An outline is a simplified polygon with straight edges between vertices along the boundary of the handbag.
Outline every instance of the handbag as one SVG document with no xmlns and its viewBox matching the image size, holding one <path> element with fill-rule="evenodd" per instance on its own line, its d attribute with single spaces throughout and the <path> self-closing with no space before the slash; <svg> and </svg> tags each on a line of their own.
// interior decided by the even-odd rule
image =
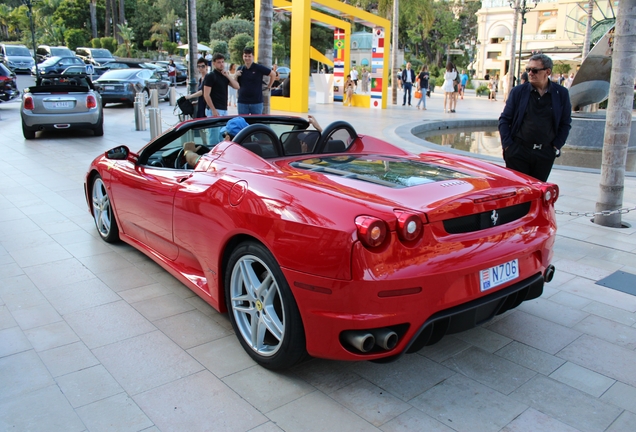
<svg viewBox="0 0 636 432">
<path fill-rule="evenodd" d="M 416 90 L 414 94 L 415 98 L 422 98 L 422 92 L 420 90 Z"/>
<path fill-rule="evenodd" d="M 177 100 L 177 105 L 184 115 L 192 116 L 194 113 L 194 107 L 190 101 L 183 96 Z"/>
</svg>

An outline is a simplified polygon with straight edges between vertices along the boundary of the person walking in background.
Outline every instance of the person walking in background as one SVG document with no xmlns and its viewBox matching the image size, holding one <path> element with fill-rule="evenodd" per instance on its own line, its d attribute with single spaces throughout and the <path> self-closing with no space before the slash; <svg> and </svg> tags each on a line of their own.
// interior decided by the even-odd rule
<svg viewBox="0 0 636 432">
<path fill-rule="evenodd" d="M 408 105 L 411 106 L 411 99 L 412 87 L 415 82 L 415 77 L 416 79 L 415 73 L 411 68 L 411 64 L 409 61 L 406 65 L 406 69 L 402 71 L 402 75 L 401 77 L 402 83 L 404 90 L 403 102 L 402 107 L 407 103 L 407 94 L 408 96 Z"/>
<path fill-rule="evenodd" d="M 565 81 L 564 86 L 569 89 L 571 86 L 573 82 L 575 76 L 574 73 L 571 73 L 567 79 Z"/>
<path fill-rule="evenodd" d="M 468 80 L 468 76 L 465 71 L 466 70 L 462 70 L 460 76 L 460 91 L 461 99 L 463 100 L 464 98 L 465 90 Z"/>
<path fill-rule="evenodd" d="M 538 54 L 530 57 L 526 70 L 529 75 L 529 82 L 518 86 L 512 89 L 500 118 L 498 125 L 506 167 L 531 176 L 542 181 L 547 181 L 555 159 L 560 155 L 560 150 L 566 142 L 571 126 L 571 106 L 568 89 L 553 82 L 549 79 L 553 64 L 551 58 L 543 54 Z"/>
<path fill-rule="evenodd" d="M 237 89 L 231 86 L 229 86 L 228 106 L 232 106 L 232 102 L 234 107 L 237 107 Z M 235 63 L 231 63 L 229 67 L 229 72 L 228 70 L 229 76 L 230 78 L 236 80 L 236 65 Z"/>
<path fill-rule="evenodd" d="M 344 94 L 345 98 L 343 101 L 343 105 L 346 106 L 352 106 L 352 98 L 355 86 L 352 79 L 351 80 L 351 75 L 347 75 L 346 80 L 344 84 Z"/>
<path fill-rule="evenodd" d="M 520 85 L 525 83 L 528 82 L 529 77 L 527 72 L 523 72 L 520 77 Z"/>
<path fill-rule="evenodd" d="M 275 72 L 268 68 L 253 61 L 253 47 L 246 47 L 243 51 L 243 56 L 244 66 L 239 67 L 235 75 L 240 86 L 238 89 L 238 113 L 242 115 L 253 114 L 262 114 L 263 108 L 263 78 L 269 76 L 269 82 L 266 89 L 270 91 L 276 76 Z"/>
<path fill-rule="evenodd" d="M 397 79 L 398 89 L 402 89 L 402 68 L 399 68 L 397 74 Z"/>
<path fill-rule="evenodd" d="M 352 67 L 351 72 L 351 79 L 354 85 L 354 92 L 357 90 L 358 80 L 359 75 L 358 72 L 355 67 Z"/>
<path fill-rule="evenodd" d="M 361 92 L 365 94 L 369 92 L 369 73 L 366 69 L 365 67 L 362 68 L 361 79 Z"/>
<path fill-rule="evenodd" d="M 455 111 L 453 105 L 454 81 L 457 77 L 457 72 L 453 63 L 449 61 L 446 65 L 444 76 L 444 82 L 442 86 L 442 90 L 444 91 L 444 113 L 449 112 L 454 113 Z"/>
<path fill-rule="evenodd" d="M 176 86 L 176 75 L 177 71 L 176 66 L 173 60 L 171 58 L 168 65 L 168 76 L 170 81 L 170 85 L 172 86 Z"/>
<path fill-rule="evenodd" d="M 417 108 L 420 109 L 420 104 L 423 104 L 422 109 L 426 111 L 426 95 L 429 85 L 430 74 L 428 71 L 427 65 L 423 65 L 417 78 L 417 87 L 421 94 L 420 99 L 417 104 Z"/>
<path fill-rule="evenodd" d="M 489 95 L 489 99 L 492 101 L 496 101 L 497 86 L 497 82 L 495 78 L 492 78 L 489 82 L 488 87 L 490 92 Z"/>
</svg>

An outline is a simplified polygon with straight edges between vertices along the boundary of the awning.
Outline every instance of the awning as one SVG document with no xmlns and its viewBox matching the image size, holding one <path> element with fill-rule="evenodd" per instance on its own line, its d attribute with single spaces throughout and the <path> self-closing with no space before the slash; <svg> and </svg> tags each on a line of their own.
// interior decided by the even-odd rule
<svg viewBox="0 0 636 432">
<path fill-rule="evenodd" d="M 505 26 L 503 25 L 497 25 L 492 28 L 491 29 L 488 34 L 490 39 L 495 38 L 503 38 L 511 34 L 510 30 Z"/>
<path fill-rule="evenodd" d="M 556 31 L 557 27 L 557 19 L 555 18 L 550 18 L 542 23 L 539 27 L 538 32 L 539 34 L 544 33 L 552 33 Z"/>
</svg>

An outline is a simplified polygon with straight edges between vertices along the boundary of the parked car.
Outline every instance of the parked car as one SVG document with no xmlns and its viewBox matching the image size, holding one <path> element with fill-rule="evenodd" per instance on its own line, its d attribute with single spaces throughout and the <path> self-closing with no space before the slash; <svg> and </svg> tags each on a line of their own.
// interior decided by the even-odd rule
<svg viewBox="0 0 636 432">
<path fill-rule="evenodd" d="M 38 64 L 41 63 L 47 59 L 54 56 L 61 57 L 71 57 L 75 56 L 74 52 L 67 47 L 63 46 L 55 46 L 41 45 L 37 47 L 36 56 L 36 60 Z"/>
<path fill-rule="evenodd" d="M 187 68 L 184 64 L 179 62 L 175 62 L 176 70 L 176 80 L 177 84 L 185 84 L 188 76 L 188 72 Z M 169 62 L 167 61 L 158 61 L 154 63 L 168 70 L 167 69 Z"/>
<path fill-rule="evenodd" d="M 551 263 L 556 235 L 555 205 L 559 187 L 487 162 L 468 157 L 437 152 L 414 154 L 368 135 L 359 135 L 351 124 L 339 120 L 317 132 L 303 118 L 283 116 L 245 116 L 249 126 L 235 130 L 233 141 L 213 141 L 224 129 L 235 129 L 229 117 L 198 119 L 178 124 L 137 151 L 121 145 L 94 159 L 85 178 L 86 199 L 100 237 L 109 243 L 120 239 L 142 251 L 216 309 L 227 312 L 236 335 L 246 352 L 260 365 L 273 369 L 288 368 L 308 355 L 327 359 L 389 361 L 437 342 L 445 335 L 467 330 L 540 295 L 555 272 Z M 193 167 L 186 164 L 184 143 L 201 156 Z"/>
<path fill-rule="evenodd" d="M 83 75 L 73 76 L 55 74 L 41 78 L 39 83 L 26 89 L 22 97 L 21 116 L 23 135 L 25 139 L 35 139 L 37 131 L 46 130 L 91 129 L 95 136 L 103 136 L 103 113 L 100 94 L 95 91 L 89 76 Z"/>
<path fill-rule="evenodd" d="M 75 49 L 75 54 L 80 58 L 86 63 L 90 63 L 96 65 L 102 65 L 111 61 L 115 61 L 115 58 L 109 50 L 104 48 L 98 48 L 80 47 Z"/>
<path fill-rule="evenodd" d="M 279 75 L 279 80 L 282 81 L 288 78 L 289 77 L 290 69 L 290 68 L 284 66 L 276 68 Z"/>
<path fill-rule="evenodd" d="M 81 64 L 83 65 L 78 65 L 70 66 L 63 71 L 62 75 L 91 75 L 86 73 L 86 64 Z M 92 79 L 96 79 L 104 73 L 110 69 L 99 66 L 94 66 L 93 69 Z"/>
<path fill-rule="evenodd" d="M 94 82 L 95 87 L 102 97 L 102 102 L 105 106 L 108 103 L 127 102 L 132 106 L 134 102 L 136 94 L 144 92 L 148 104 L 151 89 L 157 89 L 159 98 L 169 100 L 169 94 L 170 82 L 161 78 L 159 74 L 148 69 L 134 69 L 117 69 L 107 71 Z"/>
<path fill-rule="evenodd" d="M 59 74 L 61 73 L 70 66 L 85 66 L 82 60 L 75 56 L 61 57 L 54 56 L 56 57 L 51 57 L 39 64 L 32 67 L 32 75 L 36 75 L 35 68 L 37 67 L 40 75 L 53 74 Z"/>
<path fill-rule="evenodd" d="M 22 45 L 0 44 L 0 61 L 9 69 L 14 72 L 30 73 L 31 69 L 35 64 L 32 54 L 26 46 Z"/>
<path fill-rule="evenodd" d="M 17 82 L 16 78 L 15 73 L 11 71 L 0 62 L 0 102 L 5 102 L 9 101 L 18 97 L 20 93 L 17 87 Z"/>
<path fill-rule="evenodd" d="M 147 69 L 158 72 L 162 78 L 169 81 L 166 69 L 162 66 L 147 62 L 143 62 L 124 60 L 115 60 L 117 61 L 110 62 L 103 65 L 103 67 L 110 69 L 121 69 L 138 68 Z"/>
</svg>

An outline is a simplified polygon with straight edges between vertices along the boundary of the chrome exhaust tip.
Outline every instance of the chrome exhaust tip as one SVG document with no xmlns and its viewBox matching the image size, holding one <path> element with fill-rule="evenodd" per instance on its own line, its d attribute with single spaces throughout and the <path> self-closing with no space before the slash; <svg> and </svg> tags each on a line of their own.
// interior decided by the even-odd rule
<svg viewBox="0 0 636 432">
<path fill-rule="evenodd" d="M 555 267 L 553 265 L 549 265 L 546 269 L 544 273 L 544 280 L 547 284 L 548 283 L 553 279 L 555 271 Z"/>
<path fill-rule="evenodd" d="M 358 331 L 354 330 L 350 330 L 342 333 L 342 337 L 346 342 L 358 350 L 364 353 L 368 352 L 372 350 L 375 344 L 375 338 L 372 334 L 367 331 L 361 330 Z"/>
<path fill-rule="evenodd" d="M 385 350 L 389 350 L 394 349 L 398 342 L 398 335 L 393 331 L 387 328 L 381 328 L 379 329 L 375 329 L 371 331 L 375 339 L 375 344 L 381 348 Z"/>
</svg>

